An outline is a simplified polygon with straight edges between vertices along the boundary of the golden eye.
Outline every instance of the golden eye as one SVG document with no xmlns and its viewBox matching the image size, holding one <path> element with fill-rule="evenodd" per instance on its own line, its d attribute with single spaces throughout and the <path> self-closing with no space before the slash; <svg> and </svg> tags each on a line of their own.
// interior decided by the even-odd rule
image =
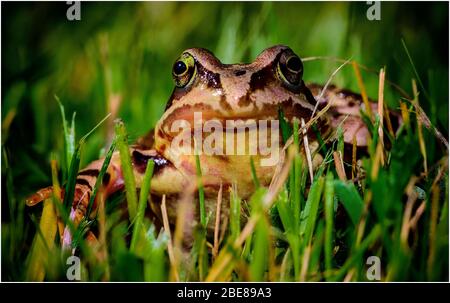
<svg viewBox="0 0 450 303">
<path fill-rule="evenodd" d="M 303 73 L 303 65 L 301 59 L 294 53 L 290 50 L 286 50 L 285 52 L 281 54 L 280 58 L 278 63 L 277 72 L 282 81 L 283 81 L 289 86 L 297 86 L 301 84 L 302 77 Z"/>
<path fill-rule="evenodd" d="M 181 88 L 186 86 L 191 83 L 194 78 L 195 72 L 196 74 L 195 59 L 188 53 L 183 53 L 175 62 L 173 66 L 172 73 L 176 86 Z"/>
</svg>

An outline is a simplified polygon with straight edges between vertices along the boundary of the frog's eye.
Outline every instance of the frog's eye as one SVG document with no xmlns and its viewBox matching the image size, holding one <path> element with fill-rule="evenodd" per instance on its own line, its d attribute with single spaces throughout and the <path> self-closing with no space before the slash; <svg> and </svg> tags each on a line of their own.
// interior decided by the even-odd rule
<svg viewBox="0 0 450 303">
<path fill-rule="evenodd" d="M 181 88 L 187 86 L 191 81 L 193 79 L 196 72 L 195 63 L 195 59 L 188 53 L 183 53 L 175 62 L 173 66 L 172 73 L 176 86 Z"/>
<path fill-rule="evenodd" d="M 290 49 L 282 53 L 279 60 L 277 69 L 277 73 L 281 79 L 283 81 L 287 84 L 293 86 L 297 86 L 301 83 L 303 72 L 303 65 L 301 59 L 294 53 Z"/>
</svg>

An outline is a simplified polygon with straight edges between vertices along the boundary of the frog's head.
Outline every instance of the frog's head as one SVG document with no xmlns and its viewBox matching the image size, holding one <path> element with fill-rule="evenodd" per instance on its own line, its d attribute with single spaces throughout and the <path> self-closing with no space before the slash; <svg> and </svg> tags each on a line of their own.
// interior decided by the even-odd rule
<svg viewBox="0 0 450 303">
<path fill-rule="evenodd" d="M 303 65 L 301 59 L 287 46 L 277 45 L 264 50 L 251 64 L 224 64 L 209 51 L 201 48 L 192 48 L 184 51 L 174 63 L 172 70 L 175 86 L 173 93 L 166 106 L 166 112 L 163 118 L 165 122 L 170 122 L 174 119 L 185 119 L 193 112 L 203 112 L 203 117 L 220 118 L 254 118 L 269 119 L 277 117 L 279 107 L 283 108 L 288 118 L 294 115 L 308 120 L 316 102 L 303 82 Z"/>
<path fill-rule="evenodd" d="M 172 73 L 175 83 L 175 87 L 166 107 L 166 111 L 157 124 L 155 132 L 156 148 L 164 151 L 169 144 L 173 143 L 173 138 L 181 133 L 177 122 L 187 122 L 191 131 L 195 130 L 194 125 L 200 123 L 206 126 L 206 121 L 216 121 L 223 126 L 228 125 L 229 121 L 278 121 L 280 108 L 288 121 L 292 121 L 293 117 L 307 121 L 311 118 L 316 102 L 303 80 L 303 64 L 300 58 L 288 46 L 276 45 L 265 50 L 251 63 L 224 64 L 209 51 L 201 48 L 193 48 L 185 50 L 173 64 Z"/>
<path fill-rule="evenodd" d="M 279 148 L 281 144 L 279 122 L 279 111 L 282 110 L 286 119 L 292 123 L 293 117 L 307 121 L 311 118 L 316 102 L 303 80 L 303 65 L 301 59 L 287 46 L 278 45 L 266 49 L 251 63 L 224 64 L 209 51 L 201 48 L 193 48 L 185 50 L 174 63 L 172 70 L 175 86 L 164 113 L 155 128 L 155 149 L 187 175 L 196 175 L 196 166 L 193 151 L 199 146 L 202 153 L 202 173 L 215 183 L 213 175 L 226 183 L 235 180 L 241 180 L 240 184 L 252 185 L 251 175 L 241 175 L 249 167 L 250 156 L 254 157 L 258 174 L 268 180 L 279 158 Z"/>
</svg>

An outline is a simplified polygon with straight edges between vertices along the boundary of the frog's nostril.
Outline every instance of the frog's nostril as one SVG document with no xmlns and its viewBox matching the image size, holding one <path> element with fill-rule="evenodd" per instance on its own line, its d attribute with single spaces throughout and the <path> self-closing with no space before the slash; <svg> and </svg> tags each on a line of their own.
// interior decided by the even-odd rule
<svg viewBox="0 0 450 303">
<path fill-rule="evenodd" d="M 247 72 L 244 70 L 239 70 L 234 72 L 235 76 L 241 76 L 245 74 Z"/>
</svg>

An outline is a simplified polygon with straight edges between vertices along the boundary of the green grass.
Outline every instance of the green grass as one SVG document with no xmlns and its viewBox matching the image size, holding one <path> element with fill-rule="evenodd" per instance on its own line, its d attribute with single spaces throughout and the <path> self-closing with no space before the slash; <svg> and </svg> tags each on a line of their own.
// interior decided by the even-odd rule
<svg viewBox="0 0 450 303">
<path fill-rule="evenodd" d="M 126 131 L 124 123 L 122 121 L 118 121 L 115 126 L 116 138 L 117 139 L 123 176 L 124 177 L 126 196 L 128 213 L 130 218 L 135 218 L 137 211 L 137 197 L 135 180 L 128 143 L 128 135 Z"/>
<path fill-rule="evenodd" d="M 205 227 L 207 223 L 206 220 L 205 200 L 204 193 L 201 165 L 200 162 L 200 158 L 198 154 L 197 153 L 195 157 L 196 167 L 196 172 L 198 180 L 198 186 L 197 184 L 198 190 L 199 207 L 200 211 L 200 222 L 203 227 Z"/>
<path fill-rule="evenodd" d="M 365 119 L 372 136 L 367 156 L 362 159 L 366 177 L 354 181 L 340 181 L 333 158 L 333 151 L 345 152 L 341 132 L 333 143 L 319 149 L 324 161 L 310 181 L 307 162 L 297 154 L 303 138 L 293 135 L 296 148 L 288 149 L 291 166 L 286 168 L 286 180 L 275 191 L 260 186 L 253 162 L 244 173 L 252 174 L 256 190 L 248 201 L 241 200 L 235 190 L 223 191 L 223 197 L 230 196 L 231 210 L 227 231 L 220 245 L 217 257 L 212 257 L 212 243 L 204 230 L 209 216 L 204 212 L 194 233 L 192 249 L 183 256 L 176 255 L 178 276 L 183 281 L 366 281 L 367 257 L 380 257 L 382 281 L 448 281 L 448 153 L 432 131 L 418 124 L 414 102 L 418 101 L 432 124 L 448 138 L 448 51 L 442 49 L 442 37 L 447 37 L 448 11 L 446 4 L 416 4 L 382 3 L 382 21 L 370 23 L 365 17 L 366 3 L 167 3 L 83 4 L 82 21 L 75 23 L 60 20 L 65 4 L 35 4 L 32 9 L 26 4 L 2 3 L 2 34 L 8 42 L 2 51 L 2 278 L 8 281 L 39 280 L 66 280 L 65 252 L 61 251 L 56 212 L 66 223 L 68 213 L 55 198 L 33 208 L 25 207 L 24 198 L 39 188 L 58 183 L 68 191 L 72 190 L 76 171 L 91 161 L 106 156 L 104 168 L 116 148 L 122 159 L 126 191 L 109 198 L 93 219 L 87 217 L 86 224 L 99 233 L 98 245 L 89 245 L 79 232 L 77 252 L 82 258 L 82 279 L 88 281 L 166 281 L 174 278 L 174 266 L 168 256 L 169 237 L 144 215 L 153 167 L 149 161 L 139 197 L 135 190 L 128 145 L 155 125 L 173 88 L 170 72 L 173 61 L 186 47 L 200 46 L 210 49 L 227 63 L 252 60 L 262 49 L 277 43 L 287 44 L 303 58 L 317 56 L 352 59 L 367 68 L 360 67 L 363 83 L 370 98 L 378 99 L 378 69 L 386 67 L 385 103 L 398 110 L 404 101 L 408 121 L 395 138 L 383 131 L 392 148 L 384 150 L 386 165 L 381 165 L 379 156 L 378 119 Z M 323 83 L 342 62 L 330 59 L 304 61 L 304 81 Z M 360 92 L 357 78 L 350 63 L 336 75 L 332 83 Z M 284 142 L 293 134 L 292 129 L 280 118 Z M 396 84 L 410 96 L 407 100 L 390 82 Z M 242 204 L 249 208 L 249 218 L 244 219 Z M 97 125 L 109 112 L 111 117 Z M 419 85 L 415 88 L 411 85 L 413 78 Z M 121 118 L 123 122 L 114 124 L 115 118 Z M 72 204 L 67 194 L 66 206 Z M 198 178 L 202 175 L 198 164 Z"/>
</svg>

